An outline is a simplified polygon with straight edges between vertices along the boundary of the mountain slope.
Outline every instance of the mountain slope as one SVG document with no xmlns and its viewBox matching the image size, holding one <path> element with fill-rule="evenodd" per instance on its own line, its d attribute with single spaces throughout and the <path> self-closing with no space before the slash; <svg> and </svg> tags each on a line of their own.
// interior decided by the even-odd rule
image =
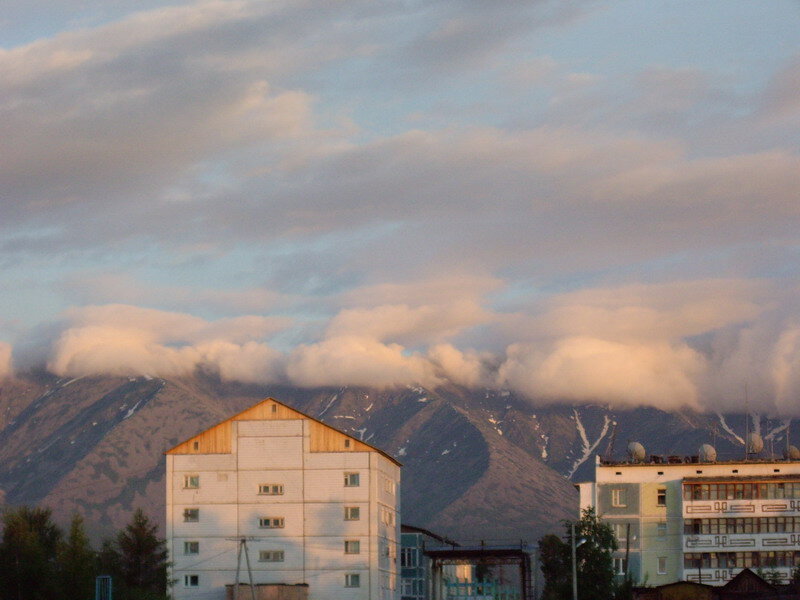
<svg viewBox="0 0 800 600">
<path fill-rule="evenodd" d="M 202 375 L 184 380 L 106 377 L 61 380 L 43 372 L 0 383 L 0 500 L 10 504 L 46 504 L 63 523 L 74 510 L 85 514 L 91 533 L 98 538 L 126 523 L 134 507 L 141 506 L 160 522 L 164 515 L 164 450 L 270 395 L 390 453 L 404 463 L 401 498 L 404 521 L 462 539 L 524 538 L 532 542 L 545 532 L 560 530 L 559 520 L 576 515 L 577 495 L 567 476 L 577 480 L 590 478 L 595 454 L 615 449 L 618 456 L 632 438 L 644 442 L 652 453 L 693 454 L 702 442 L 715 441 L 721 458 L 740 456 L 744 425 L 743 415 L 704 415 L 640 409 L 621 412 L 598 406 L 534 406 L 506 392 L 469 390 L 453 386 L 433 390 L 406 388 L 384 391 L 357 388 L 309 389 L 227 383 Z M 762 429 L 767 445 L 784 444 L 788 421 L 754 419 L 751 427 Z"/>
</svg>

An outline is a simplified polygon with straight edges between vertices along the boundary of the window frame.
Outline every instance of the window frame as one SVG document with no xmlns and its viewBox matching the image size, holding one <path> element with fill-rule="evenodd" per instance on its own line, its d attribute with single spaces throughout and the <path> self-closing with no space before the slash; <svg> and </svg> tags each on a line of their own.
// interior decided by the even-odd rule
<svg viewBox="0 0 800 600">
<path fill-rule="evenodd" d="M 190 523 L 199 522 L 200 518 L 200 509 L 192 507 L 193 508 L 184 508 L 183 515 L 183 522 Z M 194 518 L 191 518 L 193 514 Z"/>
<path fill-rule="evenodd" d="M 258 495 L 267 496 L 275 496 L 284 495 L 284 485 L 276 483 L 265 483 L 263 484 L 259 484 L 258 489 Z M 277 491 L 274 490 L 277 488 Z"/>
<path fill-rule="evenodd" d="M 344 554 L 351 555 L 356 555 L 361 554 L 360 549 L 360 540 L 348 539 L 350 540 L 344 540 Z"/>
<path fill-rule="evenodd" d="M 658 556 L 657 559 L 657 575 L 668 575 L 667 562 L 667 556 Z"/>
<path fill-rule="evenodd" d="M 344 521 L 360 521 L 360 506 L 344 506 Z"/>
<path fill-rule="evenodd" d="M 183 489 L 200 489 L 200 474 L 185 474 L 184 476 Z"/>
<path fill-rule="evenodd" d="M 284 550 L 259 550 L 259 556 L 258 561 L 261 562 L 270 563 L 285 562 L 285 554 Z"/>
<path fill-rule="evenodd" d="M 360 573 L 345 573 L 345 588 L 361 588 L 360 581 Z"/>
<path fill-rule="evenodd" d="M 285 528 L 285 517 L 259 517 L 259 529 L 281 529 Z"/>
<path fill-rule="evenodd" d="M 344 472 L 344 487 L 360 487 L 360 472 Z"/>
<path fill-rule="evenodd" d="M 611 493 L 611 506 L 617 508 L 623 508 L 627 507 L 627 496 L 625 488 L 612 488 Z"/>
<path fill-rule="evenodd" d="M 199 555 L 199 541 L 189 540 L 185 540 L 183 546 L 183 556 L 194 555 Z"/>
</svg>

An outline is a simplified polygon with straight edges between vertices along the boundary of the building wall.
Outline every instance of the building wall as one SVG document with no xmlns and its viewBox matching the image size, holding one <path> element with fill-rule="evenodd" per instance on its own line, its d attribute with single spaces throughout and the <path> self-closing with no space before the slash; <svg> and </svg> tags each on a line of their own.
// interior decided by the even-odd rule
<svg viewBox="0 0 800 600">
<path fill-rule="evenodd" d="M 303 418 L 270 420 L 242 420 L 225 423 L 231 438 L 203 434 L 214 441 L 215 448 L 230 448 L 230 454 L 167 454 L 167 538 L 173 562 L 174 599 L 193 598 L 224 599 L 226 585 L 235 582 L 239 538 L 246 537 L 254 583 L 308 583 L 311 600 L 396 600 L 399 596 L 398 566 L 400 466 L 378 452 L 365 450 L 363 446 L 345 451 L 311 451 L 321 443 L 312 441 L 313 429 L 321 425 Z M 282 493 L 274 495 L 259 494 L 259 484 L 282 485 Z M 284 552 L 281 562 L 267 562 L 259 560 L 262 552 Z M 345 473 L 359 473 L 359 486 L 345 486 Z M 345 520 L 345 507 L 358 507 L 359 520 Z M 282 519 L 279 527 L 265 529 L 259 519 Z M 194 490 L 185 487 L 185 476 L 199 477 L 199 486 Z M 185 554 L 186 541 L 199 543 L 198 554 Z M 347 575 L 358 575 L 360 587 L 345 587 Z M 200 511 L 197 520 L 187 522 L 183 513 L 188 509 Z M 345 541 L 358 543 L 358 554 L 345 553 Z M 248 582 L 245 560 L 242 556 L 240 581 Z M 328 448 L 337 441 L 330 435 L 324 440 Z M 197 582 L 184 580 L 196 576 Z"/>
<path fill-rule="evenodd" d="M 594 505 L 600 517 L 619 530 L 624 523 L 631 522 L 631 536 L 629 570 L 635 582 L 646 582 L 651 585 L 660 585 L 686 579 L 692 579 L 716 585 L 723 583 L 737 574 L 742 568 L 717 568 L 684 569 L 684 558 L 687 553 L 713 553 L 743 551 L 793 551 L 800 546 L 800 531 L 764 534 L 688 535 L 684 533 L 684 521 L 693 518 L 724 518 L 800 515 L 800 499 L 770 500 L 704 501 L 683 499 L 683 485 L 685 480 L 701 479 L 710 481 L 732 478 L 738 480 L 766 478 L 789 478 L 800 475 L 800 462 L 782 461 L 740 461 L 708 463 L 634 464 L 601 464 L 598 457 L 594 481 L 579 484 L 581 509 Z M 627 500 L 624 507 L 613 505 L 614 490 L 622 490 Z M 618 560 L 625 556 L 624 540 L 613 557 Z M 665 505 L 659 505 L 659 490 L 665 490 Z M 791 568 L 775 569 L 788 579 Z"/>
</svg>

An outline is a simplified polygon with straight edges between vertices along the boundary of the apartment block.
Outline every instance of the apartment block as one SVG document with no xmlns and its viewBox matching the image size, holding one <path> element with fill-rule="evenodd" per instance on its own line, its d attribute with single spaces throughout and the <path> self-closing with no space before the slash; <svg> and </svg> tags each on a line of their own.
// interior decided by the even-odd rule
<svg viewBox="0 0 800 600">
<path fill-rule="evenodd" d="M 723 585 L 746 567 L 788 583 L 794 568 L 800 564 L 800 460 L 757 459 L 722 461 L 702 461 L 701 455 L 688 457 L 667 457 L 651 456 L 627 462 L 603 461 L 597 456 L 594 481 L 579 483 L 581 509 L 593 505 L 601 519 L 611 525 L 620 546 L 613 556 L 615 571 L 621 576 L 628 572 L 635 582 L 659 585 L 684 580 L 714 585 Z"/>
<path fill-rule="evenodd" d="M 172 596 L 177 600 L 192 598 L 224 600 L 225 586 L 234 584 L 238 568 L 240 582 L 248 583 L 251 572 L 254 584 L 307 584 L 310 600 L 399 600 L 398 558 L 400 535 L 400 464 L 382 451 L 270 398 L 173 447 L 166 454 L 166 531 L 172 569 Z M 240 557 L 240 545 L 248 554 Z"/>
</svg>

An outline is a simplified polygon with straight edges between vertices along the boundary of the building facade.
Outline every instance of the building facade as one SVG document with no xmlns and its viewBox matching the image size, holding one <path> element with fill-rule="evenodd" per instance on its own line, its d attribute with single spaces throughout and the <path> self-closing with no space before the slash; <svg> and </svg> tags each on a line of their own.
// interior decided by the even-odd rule
<svg viewBox="0 0 800 600">
<path fill-rule="evenodd" d="M 746 567 L 762 573 L 774 580 L 788 582 L 796 565 L 800 565 L 800 461 L 762 460 L 700 462 L 697 457 L 648 457 L 644 462 L 604 462 L 597 456 L 594 481 L 579 484 L 581 509 L 593 506 L 603 521 L 611 525 L 620 546 L 613 556 L 615 571 L 621 576 L 628 572 L 635 583 L 658 585 L 684 580 L 714 585 L 724 584 Z"/>
<path fill-rule="evenodd" d="M 447 538 L 441 536 L 424 529 L 402 523 L 401 528 L 401 600 L 428 600 L 431 596 L 431 561 L 425 554 L 426 549 L 434 547 L 448 546 L 457 547 L 457 543 Z M 474 577 L 474 567 L 470 565 L 447 565 L 445 577 L 454 581 L 472 581 Z"/>
<path fill-rule="evenodd" d="M 247 560 L 255 584 L 307 584 L 311 600 L 399 600 L 398 558 L 400 535 L 400 463 L 379 450 L 270 398 L 174 447 L 166 453 L 166 536 L 172 564 L 172 597 L 178 600 L 182 598 L 224 600 L 226 585 L 234 584 L 238 568 L 240 581 L 248 583 Z M 247 556 L 238 556 L 244 539 Z"/>
</svg>

